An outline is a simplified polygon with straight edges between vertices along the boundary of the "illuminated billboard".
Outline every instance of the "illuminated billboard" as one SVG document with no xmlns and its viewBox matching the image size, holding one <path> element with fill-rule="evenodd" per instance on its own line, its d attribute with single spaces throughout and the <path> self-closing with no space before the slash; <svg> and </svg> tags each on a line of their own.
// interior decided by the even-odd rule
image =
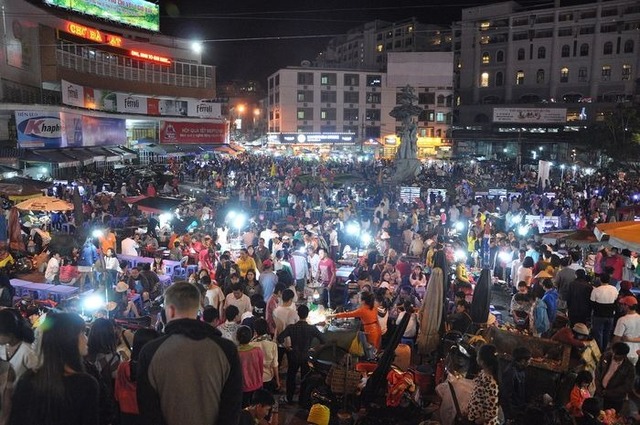
<svg viewBox="0 0 640 425">
<path fill-rule="evenodd" d="M 159 5 L 142 0 L 43 0 L 46 4 L 67 9 L 76 12 L 131 26 L 153 31 L 159 31 Z"/>
</svg>

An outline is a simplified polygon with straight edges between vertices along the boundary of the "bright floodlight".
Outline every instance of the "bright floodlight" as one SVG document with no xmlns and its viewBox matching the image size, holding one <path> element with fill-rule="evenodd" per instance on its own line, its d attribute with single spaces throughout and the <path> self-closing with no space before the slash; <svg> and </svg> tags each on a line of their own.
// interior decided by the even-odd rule
<svg viewBox="0 0 640 425">
<path fill-rule="evenodd" d="M 241 229 L 245 224 L 246 220 L 246 216 L 242 214 L 236 214 L 233 220 L 233 226 L 238 229 Z"/>
<path fill-rule="evenodd" d="M 227 215 L 227 220 L 233 220 L 237 215 L 238 214 L 234 211 L 229 211 Z"/>
<path fill-rule="evenodd" d="M 455 229 L 458 231 L 462 231 L 464 228 L 464 223 L 460 221 L 459 221 L 455 223 Z"/>
<path fill-rule="evenodd" d="M 369 233 L 365 233 L 361 235 L 361 237 L 362 243 L 366 246 L 370 244 L 372 240 L 372 238 L 370 234 Z"/>
<path fill-rule="evenodd" d="M 499 253 L 499 258 L 501 261 L 506 263 L 512 260 L 512 254 L 503 251 Z"/>
<path fill-rule="evenodd" d="M 360 231 L 360 226 L 356 223 L 352 222 L 348 224 L 346 228 L 346 232 L 350 235 L 355 235 L 359 233 Z"/>
<path fill-rule="evenodd" d="M 466 261 L 467 257 L 466 253 L 462 250 L 457 250 L 456 252 L 455 250 L 454 257 L 455 261 Z"/>
<path fill-rule="evenodd" d="M 104 306 L 104 301 L 100 296 L 96 295 L 93 295 L 88 297 L 84 300 L 83 305 L 84 309 L 88 311 L 94 311 L 99 309 Z"/>
<path fill-rule="evenodd" d="M 522 216 L 519 214 L 512 217 L 511 220 L 513 224 L 518 224 L 522 222 Z"/>
<path fill-rule="evenodd" d="M 519 235 L 523 236 L 527 235 L 528 231 L 528 226 L 524 225 L 526 226 L 519 226 L 518 231 Z"/>
<path fill-rule="evenodd" d="M 195 41 L 191 43 L 191 49 L 194 53 L 198 54 L 202 53 L 203 49 L 203 47 L 202 43 L 198 41 Z"/>
<path fill-rule="evenodd" d="M 94 238 L 98 238 L 102 236 L 103 236 L 103 231 L 98 229 L 94 229 L 96 230 L 93 230 L 92 235 Z"/>
</svg>

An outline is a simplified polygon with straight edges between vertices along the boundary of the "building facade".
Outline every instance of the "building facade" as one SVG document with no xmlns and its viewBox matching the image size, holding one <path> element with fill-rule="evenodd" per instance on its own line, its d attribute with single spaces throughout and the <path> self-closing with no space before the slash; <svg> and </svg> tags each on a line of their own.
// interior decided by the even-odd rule
<svg viewBox="0 0 640 425">
<path fill-rule="evenodd" d="M 360 146 L 370 143 L 379 145 L 384 156 L 392 156 L 399 143 L 400 124 L 388 114 L 397 104 L 397 96 L 405 85 L 409 85 L 414 88 L 418 105 L 424 108 L 423 114 L 416 118 L 418 125 L 418 149 L 421 157 L 445 152 L 449 147 L 450 129 L 453 107 L 452 67 L 453 57 L 451 53 L 441 52 L 424 52 L 420 53 L 388 53 L 387 72 L 326 68 L 302 67 L 290 67 L 279 70 L 268 78 L 268 128 L 271 140 L 280 142 L 287 141 L 300 144 L 301 139 L 308 148 L 308 138 L 290 136 L 286 141 L 280 135 L 314 135 L 314 140 L 322 140 L 321 144 L 332 144 L 331 140 L 339 140 L 342 145 Z M 335 139 L 323 137 L 322 135 L 337 135 Z"/>
<path fill-rule="evenodd" d="M 226 134 L 220 103 L 216 102 L 215 67 L 202 64 L 200 53 L 194 50 L 190 42 L 159 34 L 159 5 L 141 0 L 132 0 L 126 4 L 102 0 L 92 1 L 93 8 L 80 9 L 81 2 L 71 3 L 67 10 L 53 5 L 68 3 L 49 0 L 6 0 L 3 4 L 4 47 L 0 51 L 0 140 L 14 142 L 19 149 L 55 149 L 67 155 L 75 148 L 78 156 L 84 156 L 83 149 L 116 146 L 127 146 L 140 140 L 176 146 L 214 143 L 223 140 Z M 48 125 L 37 129 L 45 121 Z"/>
<path fill-rule="evenodd" d="M 451 30 L 444 27 L 419 23 L 414 17 L 406 20 L 394 23 L 378 20 L 372 21 L 348 31 L 346 35 L 334 38 L 328 44 L 326 49 L 317 56 L 316 61 L 317 66 L 321 68 L 341 68 L 386 71 L 388 52 L 447 52 L 451 50 Z"/>
<path fill-rule="evenodd" d="M 463 9 L 462 20 L 454 25 L 455 78 L 457 111 L 454 135 L 459 152 L 490 155 L 519 150 L 522 144 L 548 145 L 547 150 L 560 159 L 566 156 L 572 136 L 591 123 L 601 120 L 615 105 L 637 102 L 640 94 L 638 87 L 640 60 L 640 4 L 633 0 L 604 0 L 578 6 L 562 6 L 558 0 L 553 7 L 525 8 L 514 1 Z"/>
</svg>

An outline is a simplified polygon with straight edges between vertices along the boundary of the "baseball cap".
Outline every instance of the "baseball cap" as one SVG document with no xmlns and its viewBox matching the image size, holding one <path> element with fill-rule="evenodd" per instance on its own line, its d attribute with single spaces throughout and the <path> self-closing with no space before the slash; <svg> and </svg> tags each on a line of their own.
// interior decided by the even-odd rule
<svg viewBox="0 0 640 425">
<path fill-rule="evenodd" d="M 273 264 L 271 260 L 267 259 L 268 260 L 264 260 L 262 264 L 264 268 L 271 268 Z"/>
<path fill-rule="evenodd" d="M 637 305 L 639 303 L 638 302 L 635 296 L 628 295 L 621 298 L 617 301 L 621 304 L 629 306 Z"/>
</svg>

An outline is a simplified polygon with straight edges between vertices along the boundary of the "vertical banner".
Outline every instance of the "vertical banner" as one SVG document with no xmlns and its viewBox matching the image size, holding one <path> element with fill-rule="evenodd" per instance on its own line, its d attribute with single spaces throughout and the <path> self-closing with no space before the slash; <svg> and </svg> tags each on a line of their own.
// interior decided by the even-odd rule
<svg viewBox="0 0 640 425">
<path fill-rule="evenodd" d="M 86 107 L 85 106 L 85 102 L 84 87 L 80 85 L 72 84 L 64 80 L 61 81 L 62 98 L 62 102 L 65 104 L 82 108 Z"/>
<path fill-rule="evenodd" d="M 83 147 L 83 128 L 82 123 L 83 119 L 82 115 L 64 112 L 60 113 L 60 117 L 63 129 L 63 145 L 69 147 Z"/>
</svg>

